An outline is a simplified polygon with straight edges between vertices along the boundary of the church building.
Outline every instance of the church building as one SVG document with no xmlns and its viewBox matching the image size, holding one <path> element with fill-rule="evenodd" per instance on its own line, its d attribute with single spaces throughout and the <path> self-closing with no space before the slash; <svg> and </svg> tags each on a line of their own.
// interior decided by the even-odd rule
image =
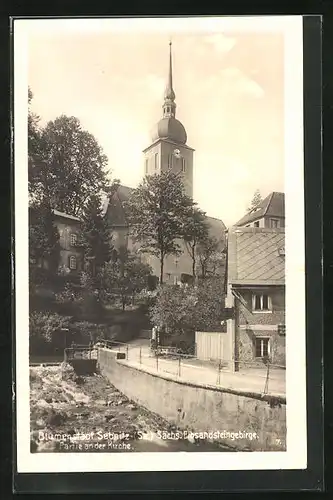
<svg viewBox="0 0 333 500">
<path fill-rule="evenodd" d="M 164 95 L 164 102 L 162 108 L 162 117 L 153 129 L 150 145 L 143 150 L 143 175 L 153 175 L 171 169 L 175 172 L 181 172 L 185 193 L 193 199 L 193 183 L 194 171 L 193 167 L 194 149 L 187 144 L 187 134 L 184 126 L 176 117 L 176 110 L 175 93 L 173 87 L 172 60 L 171 41 L 169 47 L 169 64 L 168 79 Z M 126 246 L 133 251 L 138 251 L 140 247 L 139 243 L 134 243 L 131 239 L 124 208 L 124 203 L 130 198 L 133 188 L 120 185 L 116 192 L 108 199 L 104 207 L 106 216 L 112 229 L 114 247 Z M 175 284 L 181 281 L 181 275 L 192 275 L 192 261 L 184 243 L 179 241 L 182 251 L 179 256 L 166 256 L 164 270 L 164 283 Z M 219 241 L 219 252 L 222 252 L 225 246 L 225 232 L 226 228 L 222 220 L 211 217 L 207 217 L 210 235 Z M 159 277 L 159 262 L 157 258 L 146 254 L 144 258 L 152 267 L 155 275 Z"/>
</svg>

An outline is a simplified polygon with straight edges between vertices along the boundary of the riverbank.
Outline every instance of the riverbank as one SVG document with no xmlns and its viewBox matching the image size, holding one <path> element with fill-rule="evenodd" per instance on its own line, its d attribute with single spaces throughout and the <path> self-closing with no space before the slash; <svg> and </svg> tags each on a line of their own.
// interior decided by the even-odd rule
<svg viewBox="0 0 333 500">
<path fill-rule="evenodd" d="M 229 451 L 231 450 L 205 438 L 200 439 L 189 430 L 178 429 L 165 420 L 128 399 L 102 376 L 98 375 L 78 377 L 70 366 L 64 364 L 60 366 L 38 367 L 30 367 L 30 398 L 31 452 L 156 452 L 186 451 L 190 452 L 207 451 Z"/>
</svg>

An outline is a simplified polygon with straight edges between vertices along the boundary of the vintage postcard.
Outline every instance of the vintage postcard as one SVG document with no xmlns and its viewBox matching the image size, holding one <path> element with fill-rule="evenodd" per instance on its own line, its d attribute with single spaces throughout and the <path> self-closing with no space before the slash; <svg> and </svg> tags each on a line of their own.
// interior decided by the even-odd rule
<svg viewBox="0 0 333 500">
<path fill-rule="evenodd" d="M 279 469 L 304 469 L 307 465 L 306 414 L 303 105 L 302 16 L 91 19 L 15 19 L 14 24 L 15 235 L 17 472 L 72 472 Z"/>
</svg>

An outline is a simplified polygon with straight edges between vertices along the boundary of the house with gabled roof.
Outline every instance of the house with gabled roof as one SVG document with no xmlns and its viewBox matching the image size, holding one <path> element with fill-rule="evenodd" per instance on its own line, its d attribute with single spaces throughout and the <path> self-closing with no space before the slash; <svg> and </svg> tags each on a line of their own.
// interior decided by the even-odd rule
<svg viewBox="0 0 333 500">
<path fill-rule="evenodd" d="M 237 370 L 243 367 L 249 367 L 264 363 L 268 357 L 272 365 L 285 367 L 285 237 L 284 228 L 248 227 L 233 226 L 228 233 L 227 288 L 226 305 L 228 309 L 227 330 L 226 342 L 224 346 L 224 359 L 228 359 L 233 370 Z"/>
<path fill-rule="evenodd" d="M 65 275 L 77 276 L 83 268 L 83 253 L 82 248 L 79 244 L 80 228 L 80 219 L 77 217 L 58 210 L 54 209 L 53 214 L 54 223 L 59 233 L 60 254 L 59 257 L 59 270 L 62 270 Z M 29 262 L 37 267 L 48 268 L 49 264 L 47 258 L 43 259 L 39 259 L 38 262 L 33 259 Z M 30 206 L 29 211 L 29 224 L 33 225 L 37 219 L 38 215 L 34 209 Z"/>
<path fill-rule="evenodd" d="M 238 221 L 235 225 L 239 227 L 284 228 L 285 226 L 285 197 L 283 192 L 272 192 L 254 208 Z"/>
</svg>

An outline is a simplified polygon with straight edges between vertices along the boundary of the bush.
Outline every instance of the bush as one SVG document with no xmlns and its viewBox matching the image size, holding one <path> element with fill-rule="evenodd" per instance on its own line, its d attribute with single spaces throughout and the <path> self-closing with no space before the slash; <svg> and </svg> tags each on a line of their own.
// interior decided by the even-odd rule
<svg viewBox="0 0 333 500">
<path fill-rule="evenodd" d="M 91 342 L 96 342 L 97 338 L 102 338 L 104 333 L 105 327 L 104 325 L 100 325 L 87 321 L 78 321 L 71 324 L 71 332 L 74 338 L 76 343 L 88 344 Z"/>
<path fill-rule="evenodd" d="M 37 312 L 35 311 L 30 313 L 29 322 L 29 346 L 30 354 L 44 354 L 52 351 L 57 344 L 57 334 L 59 338 L 60 329 L 68 328 L 68 318 L 58 315 L 60 314 L 49 312 Z"/>
<path fill-rule="evenodd" d="M 153 324 L 165 327 L 173 335 L 178 335 L 187 330 L 218 331 L 221 329 L 221 321 L 224 304 L 224 292 L 222 279 L 217 277 L 197 281 L 199 282 L 195 285 L 175 286 L 165 285 L 159 288 L 158 291 L 155 304 L 150 307 L 150 317 Z"/>
</svg>

